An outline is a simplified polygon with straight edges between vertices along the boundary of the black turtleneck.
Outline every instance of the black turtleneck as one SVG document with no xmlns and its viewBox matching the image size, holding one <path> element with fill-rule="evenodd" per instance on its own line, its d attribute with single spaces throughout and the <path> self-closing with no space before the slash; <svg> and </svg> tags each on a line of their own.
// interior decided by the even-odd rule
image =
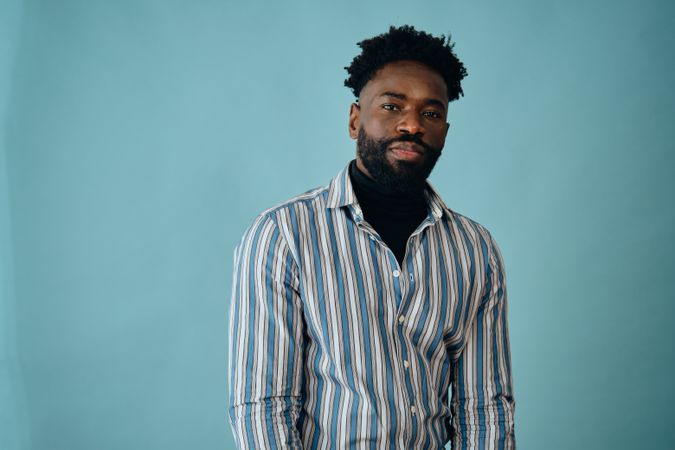
<svg viewBox="0 0 675 450">
<path fill-rule="evenodd" d="M 359 170 L 355 160 L 350 163 L 349 172 L 354 191 L 364 215 L 364 219 L 372 226 L 386 244 L 393 252 L 400 265 L 405 255 L 407 240 L 428 214 L 428 208 L 423 190 L 404 195 L 390 193 L 385 190 L 372 179 Z"/>
</svg>

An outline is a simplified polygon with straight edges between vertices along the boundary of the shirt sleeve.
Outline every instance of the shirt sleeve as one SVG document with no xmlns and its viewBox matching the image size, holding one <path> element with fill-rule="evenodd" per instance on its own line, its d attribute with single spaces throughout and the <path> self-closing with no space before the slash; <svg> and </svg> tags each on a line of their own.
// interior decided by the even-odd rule
<svg viewBox="0 0 675 450">
<path fill-rule="evenodd" d="M 513 395 L 508 328 L 507 323 L 507 297 L 502 258 L 498 247 L 488 235 L 488 242 L 482 243 L 482 256 L 487 259 L 486 284 L 476 315 L 467 331 L 465 347 L 456 361 L 453 372 L 451 409 L 453 414 L 452 423 L 452 448 L 472 450 L 515 450 L 514 419 L 515 402 Z"/>
<path fill-rule="evenodd" d="M 298 286 L 297 268 L 287 243 L 273 219 L 267 215 L 257 219 L 247 231 L 235 252 L 234 262 L 229 339 L 229 419 L 239 449 L 298 449 L 302 447 L 300 436 L 296 425 L 302 406 L 304 324 Z"/>
</svg>

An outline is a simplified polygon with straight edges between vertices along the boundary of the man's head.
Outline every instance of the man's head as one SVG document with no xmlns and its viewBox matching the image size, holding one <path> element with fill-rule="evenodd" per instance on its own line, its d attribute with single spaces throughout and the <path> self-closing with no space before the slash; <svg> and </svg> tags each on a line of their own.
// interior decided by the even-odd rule
<svg viewBox="0 0 675 450">
<path fill-rule="evenodd" d="M 449 40 L 442 36 L 438 38 L 416 30 L 410 26 L 403 26 L 399 28 L 391 27 L 389 32 L 358 43 L 363 50 L 346 69 L 350 75 L 344 84 L 351 89 L 359 100 L 350 107 L 349 132 L 351 137 L 357 140 L 357 164 L 360 169 L 392 192 L 404 193 L 420 189 L 433 168 L 443 148 L 448 128 L 447 117 L 447 104 L 463 94 L 460 82 L 467 75 L 464 67 L 454 54 Z"/>
</svg>

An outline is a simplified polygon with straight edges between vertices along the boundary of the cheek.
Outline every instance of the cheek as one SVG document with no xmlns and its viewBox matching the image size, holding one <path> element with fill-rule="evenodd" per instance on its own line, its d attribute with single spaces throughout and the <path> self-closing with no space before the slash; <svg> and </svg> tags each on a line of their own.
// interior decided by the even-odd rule
<svg viewBox="0 0 675 450">
<path fill-rule="evenodd" d="M 369 134 L 383 136 L 392 134 L 393 130 L 395 130 L 396 125 L 394 117 L 391 115 L 380 115 L 370 113 L 372 114 L 363 114 L 361 117 L 361 124 Z"/>
<path fill-rule="evenodd" d="M 367 130 L 369 136 L 373 139 L 380 141 L 393 139 L 398 137 L 399 135 L 395 128 L 389 127 L 385 124 L 379 123 L 377 124 L 373 124 L 369 130 Z"/>
<path fill-rule="evenodd" d="M 427 137 L 428 141 L 433 145 L 439 148 L 443 146 L 445 142 L 446 134 L 444 130 L 436 130 L 428 132 Z"/>
</svg>

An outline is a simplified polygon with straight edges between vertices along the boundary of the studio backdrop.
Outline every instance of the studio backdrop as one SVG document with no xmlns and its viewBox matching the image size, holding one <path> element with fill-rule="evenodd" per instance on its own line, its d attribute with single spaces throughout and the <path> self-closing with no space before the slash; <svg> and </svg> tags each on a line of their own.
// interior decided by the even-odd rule
<svg viewBox="0 0 675 450">
<path fill-rule="evenodd" d="M 451 39 L 469 74 L 464 83 L 465 96 L 450 104 L 447 144 L 430 180 L 450 207 L 488 227 L 499 244 L 505 260 L 516 411 L 516 436 L 519 449 L 664 450 L 675 448 L 675 375 L 674 216 L 675 3 L 664 0 L 535 1 L 313 2 L 1 0 L 0 11 L 0 449 L 9 450 L 224 449 L 234 445 L 227 418 L 227 341 L 233 250 L 246 226 L 265 208 L 327 182 L 355 156 L 355 144 L 347 135 L 347 116 L 353 97 L 343 82 L 358 41 L 404 23 Z"/>
</svg>

